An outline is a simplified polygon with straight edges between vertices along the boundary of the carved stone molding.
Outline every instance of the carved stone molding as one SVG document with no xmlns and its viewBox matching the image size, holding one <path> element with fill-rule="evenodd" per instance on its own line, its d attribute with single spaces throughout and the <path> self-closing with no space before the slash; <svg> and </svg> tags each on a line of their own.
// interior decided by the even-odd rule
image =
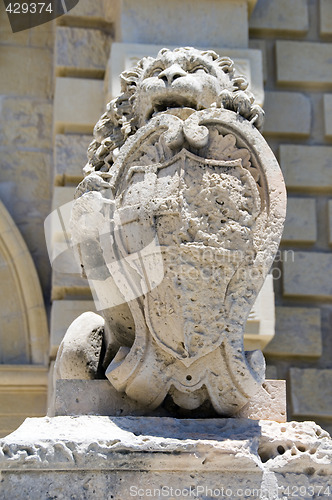
<svg viewBox="0 0 332 500">
<path fill-rule="evenodd" d="M 47 364 L 48 332 L 46 315 L 43 298 L 37 273 L 29 251 L 18 229 L 4 205 L 0 202 L 0 253 L 2 274 L 1 275 L 1 289 L 2 313 L 1 338 L 2 363 Z M 10 296 L 7 294 L 10 289 Z"/>
</svg>

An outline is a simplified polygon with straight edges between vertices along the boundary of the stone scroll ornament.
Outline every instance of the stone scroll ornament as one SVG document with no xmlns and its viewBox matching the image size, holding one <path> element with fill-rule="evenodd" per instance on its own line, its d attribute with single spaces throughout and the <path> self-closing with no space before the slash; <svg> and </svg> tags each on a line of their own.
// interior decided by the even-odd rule
<svg viewBox="0 0 332 500">
<path fill-rule="evenodd" d="M 151 410 L 160 406 L 168 394 L 179 407 L 193 410 L 208 400 L 219 415 L 235 415 L 250 399 L 264 382 L 265 364 L 261 351 L 244 352 L 243 337 L 246 320 L 273 261 L 279 244 L 285 216 L 286 196 L 282 175 L 276 159 L 259 131 L 265 115 L 248 90 L 245 78 L 236 75 L 232 61 L 211 51 L 201 51 L 191 48 L 180 48 L 172 51 L 163 48 L 155 58 L 145 57 L 130 71 L 121 74 L 122 94 L 110 102 L 94 130 L 95 139 L 88 149 L 89 161 L 85 168 L 86 177 L 78 187 L 72 213 L 72 236 L 83 271 L 90 284 L 97 308 L 103 318 L 103 346 L 98 350 L 99 366 L 114 388 Z M 67 377 L 61 367 L 67 361 L 60 356 L 57 362 L 59 377 Z M 90 370 L 86 378 L 94 378 L 95 372 Z M 61 352 L 66 352 L 66 337 Z"/>
</svg>

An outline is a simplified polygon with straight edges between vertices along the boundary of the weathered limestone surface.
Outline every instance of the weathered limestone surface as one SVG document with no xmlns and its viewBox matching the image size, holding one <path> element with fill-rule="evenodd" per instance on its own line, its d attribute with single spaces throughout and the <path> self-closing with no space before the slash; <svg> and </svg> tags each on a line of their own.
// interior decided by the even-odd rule
<svg viewBox="0 0 332 500">
<path fill-rule="evenodd" d="M 280 162 L 287 187 L 297 191 L 311 191 L 314 189 L 324 190 L 329 189 L 332 184 L 332 147 L 328 146 L 288 145 L 280 145 Z"/>
<path fill-rule="evenodd" d="M 306 0 L 294 0 L 290 2 L 287 0 L 279 0 L 276 2 L 273 0 L 258 0 L 258 1 L 250 18 L 249 27 L 254 33 L 277 32 L 295 32 L 298 34 L 302 34 L 306 32 L 309 27 L 308 4 Z"/>
<path fill-rule="evenodd" d="M 319 308 L 290 307 L 276 307 L 276 331 L 275 336 L 264 350 L 264 354 L 268 355 L 284 357 L 288 356 L 297 357 L 320 357 L 322 353 L 321 324 L 320 312 Z"/>
<path fill-rule="evenodd" d="M 1 96 L 0 103 L 2 119 L 0 125 L 0 147 L 12 148 L 14 143 L 20 148 L 33 148 L 46 149 L 50 150 L 52 146 L 51 134 L 52 130 L 52 104 L 45 99 L 21 97 Z"/>
<path fill-rule="evenodd" d="M 314 415 L 317 418 L 330 418 L 331 414 L 332 404 L 331 386 L 332 382 L 332 369 L 309 369 L 291 368 L 290 373 L 290 381 L 292 405 L 292 411 L 294 415 L 300 418 L 309 418 Z"/>
<path fill-rule="evenodd" d="M 294 252 L 294 259 L 288 259 L 283 264 L 284 274 L 283 287 L 285 296 L 295 296 L 310 297 L 314 296 L 328 298 L 332 298 L 332 283 L 331 279 L 332 257 L 331 253 L 309 252 L 300 252 Z"/>
<path fill-rule="evenodd" d="M 2 499 L 8 500 L 38 497 L 42 500 L 55 496 L 62 498 L 69 498 L 75 495 L 79 498 L 105 497 L 105 491 L 108 499 L 123 500 L 135 495 L 141 498 L 158 498 L 157 489 L 170 497 L 186 498 L 190 493 L 197 498 L 211 498 L 217 490 L 235 500 L 246 494 L 258 499 L 287 498 L 294 487 L 301 488 L 301 498 L 309 499 L 320 491 L 329 497 L 332 486 L 332 444 L 330 436 L 313 422 L 279 424 L 275 422 L 226 419 L 185 420 L 181 419 L 144 417 L 111 417 L 82 416 L 35 419 L 27 419 L 17 431 L 0 441 L 0 460 Z"/>
<path fill-rule="evenodd" d="M 311 128 L 311 107 L 310 100 L 303 94 L 295 92 L 271 91 L 265 92 L 265 101 L 264 106 L 266 114 L 266 120 L 264 126 L 264 134 L 269 135 L 274 135 L 287 136 L 291 135 L 296 136 L 309 136 Z"/>
<path fill-rule="evenodd" d="M 316 202 L 316 199 L 304 198 L 296 198 L 288 197 L 287 204 L 287 213 L 284 231 L 282 237 L 282 242 L 294 242 L 296 241 L 306 243 L 315 243 L 317 236 Z"/>
</svg>

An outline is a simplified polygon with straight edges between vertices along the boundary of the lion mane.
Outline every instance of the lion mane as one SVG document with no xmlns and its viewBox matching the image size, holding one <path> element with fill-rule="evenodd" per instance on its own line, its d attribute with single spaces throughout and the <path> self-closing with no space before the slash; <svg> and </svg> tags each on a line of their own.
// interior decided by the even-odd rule
<svg viewBox="0 0 332 500">
<path fill-rule="evenodd" d="M 158 54 L 157 58 L 145 57 L 138 62 L 135 67 L 128 71 L 124 71 L 120 76 L 121 86 L 121 94 L 107 104 L 105 112 L 94 127 L 94 139 L 88 149 L 88 162 L 84 168 L 84 174 L 88 175 L 97 172 L 101 174 L 109 171 L 117 156 L 121 147 L 129 136 L 135 134 L 139 127 L 139 122 L 135 105 L 140 81 L 144 78 L 144 70 L 169 49 L 162 49 Z M 223 88 L 217 100 L 213 105 L 236 112 L 252 122 L 259 130 L 263 126 L 264 112 L 260 106 L 255 103 L 254 97 L 251 92 L 247 90 L 249 84 L 244 76 L 235 76 L 234 65 L 233 61 L 227 57 L 221 57 L 213 51 L 199 51 L 190 47 L 173 49 L 172 53 L 195 50 L 199 55 L 206 58 L 227 75 L 226 85 L 223 81 Z"/>
</svg>

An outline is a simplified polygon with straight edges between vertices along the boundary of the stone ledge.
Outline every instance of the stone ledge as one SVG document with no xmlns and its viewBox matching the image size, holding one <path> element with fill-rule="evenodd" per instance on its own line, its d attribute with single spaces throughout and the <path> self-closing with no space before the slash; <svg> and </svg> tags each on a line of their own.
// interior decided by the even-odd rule
<svg viewBox="0 0 332 500">
<path fill-rule="evenodd" d="M 277 83 L 282 85 L 293 86 L 298 89 L 311 87 L 316 88 L 332 88 L 332 74 L 331 47 L 330 43 L 324 43 L 301 41 L 290 41 L 278 40 L 276 44 L 277 72 Z"/>
<path fill-rule="evenodd" d="M 57 380 L 55 394 L 55 416 L 68 416 L 94 414 L 107 416 L 125 416 L 129 415 L 144 416 L 147 412 L 142 405 L 115 390 L 108 380 Z M 266 419 L 281 422 L 286 422 L 286 386 L 284 380 L 266 380 L 257 394 L 238 413 L 237 418 L 248 418 L 254 420 Z M 201 409 L 185 414 L 193 418 L 205 416 L 215 416 L 216 414 L 209 408 Z M 167 404 L 153 411 L 153 415 L 159 417 L 169 417 L 171 413 Z M 175 411 L 179 418 L 186 413 L 180 409 L 175 409 L 171 408 L 173 416 Z"/>
</svg>

